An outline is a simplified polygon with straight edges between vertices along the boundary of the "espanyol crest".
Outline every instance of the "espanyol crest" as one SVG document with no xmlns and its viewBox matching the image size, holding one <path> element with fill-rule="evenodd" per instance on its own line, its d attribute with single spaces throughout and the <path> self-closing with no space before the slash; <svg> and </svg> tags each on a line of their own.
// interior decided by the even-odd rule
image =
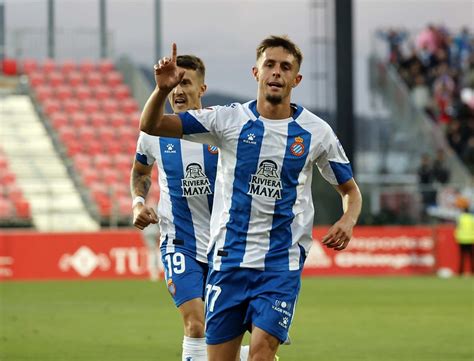
<svg viewBox="0 0 474 361">
<path fill-rule="evenodd" d="M 294 155 L 298 157 L 303 155 L 305 150 L 304 141 L 304 139 L 300 137 L 295 137 L 295 139 L 294 143 L 291 144 L 290 148 L 290 152 Z"/>
</svg>

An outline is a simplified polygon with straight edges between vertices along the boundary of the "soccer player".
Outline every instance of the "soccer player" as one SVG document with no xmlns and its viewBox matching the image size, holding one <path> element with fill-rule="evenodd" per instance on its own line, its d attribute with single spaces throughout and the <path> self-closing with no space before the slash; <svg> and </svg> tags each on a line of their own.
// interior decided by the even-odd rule
<svg viewBox="0 0 474 361">
<path fill-rule="evenodd" d="M 131 191 L 133 198 L 133 225 L 142 230 L 151 224 L 159 222 L 162 260 L 165 268 L 165 278 L 168 289 L 182 317 L 184 329 L 182 360 L 191 360 L 196 361 L 207 360 L 206 347 L 204 336 L 204 306 L 203 302 L 207 272 L 207 247 L 209 240 L 209 225 L 212 206 L 218 154 L 217 147 L 188 142 L 173 138 L 155 137 L 142 132 L 138 140 L 136 155 L 131 175 Z M 206 91 L 205 78 L 205 66 L 197 56 L 184 55 L 176 57 L 176 64 L 184 75 L 168 95 L 168 99 L 173 111 L 177 113 L 191 109 L 201 109 L 201 98 Z M 151 184 L 152 166 L 156 162 L 159 169 L 160 200 L 156 215 L 153 208 L 146 205 L 145 200 Z"/>
<path fill-rule="evenodd" d="M 311 194 L 312 169 L 315 164 L 325 179 L 332 184 L 341 195 L 344 213 L 323 238 L 321 243 L 340 252 L 347 247 L 361 209 L 362 199 L 348 160 L 338 139 L 328 124 L 306 109 L 291 102 L 291 91 L 303 80 L 299 71 L 302 60 L 302 52 L 288 37 L 270 36 L 262 41 L 257 49 L 257 60 L 252 72 L 258 86 L 257 99 L 246 103 L 186 112 L 175 115 L 164 115 L 164 106 L 167 95 L 184 75 L 176 65 L 176 45 L 173 44 L 171 58 L 163 58 L 155 68 L 156 89 L 151 95 L 142 113 L 140 128 L 149 134 L 176 137 L 217 146 L 220 150 L 213 211 L 211 219 L 210 263 L 206 299 L 206 339 L 210 361 L 234 361 L 245 330 L 252 329 L 249 360 L 273 360 L 280 343 L 285 341 L 291 324 L 300 287 L 301 271 L 312 242 L 312 228 L 314 212 Z"/>
</svg>

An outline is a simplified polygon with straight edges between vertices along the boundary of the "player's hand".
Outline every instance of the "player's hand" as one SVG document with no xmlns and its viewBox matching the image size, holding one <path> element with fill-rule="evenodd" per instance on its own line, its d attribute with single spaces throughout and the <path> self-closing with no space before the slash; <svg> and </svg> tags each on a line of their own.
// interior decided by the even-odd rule
<svg viewBox="0 0 474 361">
<path fill-rule="evenodd" d="M 322 244 L 329 248 L 333 248 L 338 251 L 345 249 L 351 240 L 354 223 L 348 220 L 342 218 L 332 226 L 322 240 Z"/>
<path fill-rule="evenodd" d="M 169 92 L 178 85 L 181 81 L 184 75 L 185 71 L 177 67 L 177 47 L 174 42 L 172 45 L 172 53 L 171 58 L 165 57 L 159 60 L 158 64 L 154 64 L 154 70 L 155 80 L 158 87 L 161 90 Z"/>
<path fill-rule="evenodd" d="M 140 203 L 138 203 L 133 210 L 133 225 L 138 229 L 142 230 L 150 224 L 154 224 L 158 223 L 158 218 L 153 208 Z"/>
</svg>

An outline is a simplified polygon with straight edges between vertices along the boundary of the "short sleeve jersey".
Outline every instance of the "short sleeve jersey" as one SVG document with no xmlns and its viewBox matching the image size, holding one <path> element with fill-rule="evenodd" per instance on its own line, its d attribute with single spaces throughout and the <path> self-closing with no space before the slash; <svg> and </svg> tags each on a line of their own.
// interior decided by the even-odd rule
<svg viewBox="0 0 474 361">
<path fill-rule="evenodd" d="M 158 181 L 160 189 L 160 199 L 157 211 L 159 222 L 162 253 L 171 253 L 178 250 L 202 262 L 207 262 L 207 250 L 210 234 L 209 228 L 211 211 L 213 206 L 214 187 L 218 156 L 218 147 L 194 143 L 178 139 L 150 136 L 142 131 L 137 143 L 136 160 L 145 165 L 152 165 L 156 160 L 158 168 Z"/>
<path fill-rule="evenodd" d="M 313 165 L 317 166 L 323 177 L 331 184 L 343 184 L 352 178 L 352 170 L 344 151 L 334 132 L 327 123 L 303 107 L 292 104 L 293 114 L 291 118 L 280 120 L 265 119 L 256 110 L 256 100 L 243 104 L 234 103 L 229 106 L 189 111 L 179 114 L 183 128 L 183 139 L 218 146 L 219 158 L 211 226 L 211 238 L 209 246 L 213 269 L 226 270 L 237 268 L 249 268 L 280 271 L 301 269 L 312 243 L 312 230 L 314 211 L 311 193 L 311 185 Z"/>
</svg>

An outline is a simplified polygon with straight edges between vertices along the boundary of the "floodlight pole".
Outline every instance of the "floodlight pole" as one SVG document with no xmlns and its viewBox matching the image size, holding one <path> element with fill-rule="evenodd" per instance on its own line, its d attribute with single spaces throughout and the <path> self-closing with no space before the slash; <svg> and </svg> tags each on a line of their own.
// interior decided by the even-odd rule
<svg viewBox="0 0 474 361">
<path fill-rule="evenodd" d="M 99 17 L 100 39 L 100 57 L 103 58 L 107 58 L 108 54 L 107 30 L 106 5 L 106 0 L 99 0 Z"/>
<path fill-rule="evenodd" d="M 353 86 L 353 66 L 352 15 L 352 0 L 336 0 L 335 5 L 336 35 L 336 114 L 337 126 L 336 124 L 337 133 L 344 147 L 346 154 L 354 167 L 355 164 L 354 155 L 354 144 L 355 134 L 353 98 L 354 97 Z"/>
<path fill-rule="evenodd" d="M 54 59 L 55 57 L 55 11 L 54 0 L 48 0 L 47 7 L 47 20 L 48 24 L 47 37 L 47 47 L 48 51 L 47 54 L 49 58 Z"/>
</svg>

